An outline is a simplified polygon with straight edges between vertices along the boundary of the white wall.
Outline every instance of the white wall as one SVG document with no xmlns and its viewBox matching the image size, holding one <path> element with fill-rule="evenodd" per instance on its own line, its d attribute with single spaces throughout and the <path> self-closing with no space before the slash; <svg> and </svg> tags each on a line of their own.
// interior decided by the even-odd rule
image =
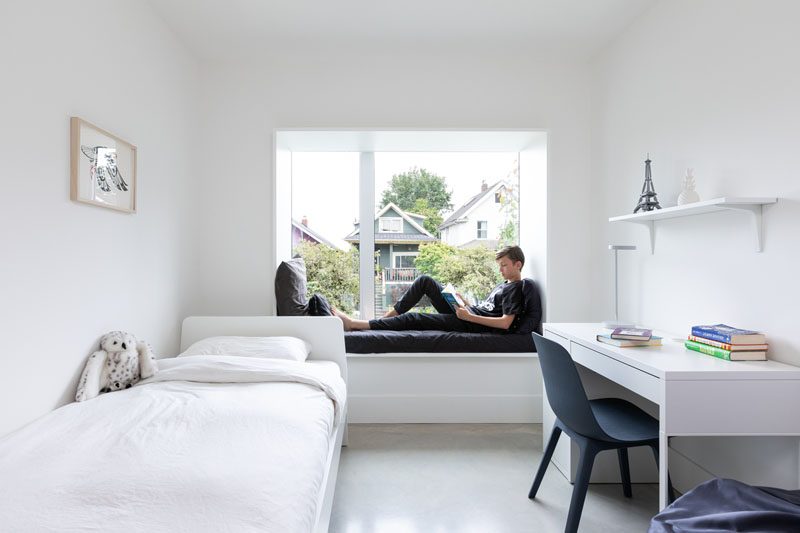
<svg viewBox="0 0 800 533">
<path fill-rule="evenodd" d="M 550 178 L 551 241 L 558 244 L 549 251 L 553 275 L 549 280 L 550 320 L 579 320 L 588 318 L 590 285 L 586 270 L 589 261 L 588 204 L 589 70 L 582 66 L 533 63 L 522 55 L 497 57 L 369 54 L 284 56 L 259 63 L 235 65 L 209 65 L 204 69 L 202 107 L 204 111 L 203 144 L 202 200 L 204 244 L 201 255 L 203 283 L 197 313 L 233 314 L 268 313 L 272 308 L 270 265 L 274 264 L 270 249 L 273 233 L 271 218 L 273 162 L 272 137 L 274 128 L 308 127 L 331 128 L 520 128 L 547 129 Z"/>
<path fill-rule="evenodd" d="M 596 60 L 592 165 L 594 181 L 592 194 L 598 204 L 593 216 L 592 259 L 596 265 L 594 319 L 612 316 L 610 256 L 607 243 L 637 244 L 641 250 L 620 255 L 620 313 L 644 324 L 685 335 L 692 324 L 721 322 L 767 332 L 771 358 L 800 365 L 800 338 L 797 323 L 800 287 L 795 278 L 800 255 L 796 232 L 800 225 L 800 182 L 797 178 L 797 149 L 800 144 L 800 71 L 798 65 L 800 4 L 792 1 L 677 0 L 660 2 L 627 30 Z M 764 251 L 756 254 L 753 229 L 746 213 L 724 213 L 671 220 L 657 224 L 655 254 L 650 256 L 646 232 L 642 227 L 608 224 L 607 217 L 632 212 L 640 194 L 647 151 L 653 160 L 653 180 L 662 206 L 675 205 L 686 167 L 694 167 L 698 192 L 703 199 L 725 196 L 778 196 L 780 203 L 765 210 Z M 701 442 L 674 442 L 674 446 L 716 475 L 728 475 L 752 482 L 798 488 L 798 451 L 796 439 L 712 439 Z"/>
<path fill-rule="evenodd" d="M 0 254 L 0 329 L 4 345 L 0 359 L 0 436 L 73 398 L 78 375 L 100 335 L 112 329 L 125 329 L 150 342 L 159 355 L 177 351 L 179 321 L 186 312 L 192 279 L 193 223 L 191 216 L 195 201 L 193 172 L 196 64 L 145 3 L 136 1 L 4 1 L 0 7 L 0 118 Z M 138 146 L 138 213 L 132 216 L 69 201 L 69 116 L 78 115 Z"/>
</svg>

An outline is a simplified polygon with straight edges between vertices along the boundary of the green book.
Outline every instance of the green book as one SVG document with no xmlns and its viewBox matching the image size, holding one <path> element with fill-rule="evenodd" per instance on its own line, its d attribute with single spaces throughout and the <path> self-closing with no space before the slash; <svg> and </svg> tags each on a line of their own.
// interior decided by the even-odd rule
<svg viewBox="0 0 800 533">
<path fill-rule="evenodd" d="M 695 351 L 722 359 L 735 361 L 740 360 L 766 360 L 766 351 L 731 351 L 694 341 L 686 340 L 684 344 L 686 348 Z"/>
</svg>

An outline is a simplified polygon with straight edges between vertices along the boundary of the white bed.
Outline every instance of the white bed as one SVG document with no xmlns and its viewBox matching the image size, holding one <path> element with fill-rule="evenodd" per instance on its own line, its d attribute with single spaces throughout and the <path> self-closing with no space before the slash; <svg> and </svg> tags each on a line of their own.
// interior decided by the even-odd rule
<svg viewBox="0 0 800 533">
<path fill-rule="evenodd" d="M 341 322 L 336 318 L 286 317 L 189 317 L 183 322 L 181 351 L 197 340 L 217 336 L 292 336 L 302 338 L 312 346 L 308 362 L 243 357 L 231 355 L 194 356 L 160 360 L 158 375 L 127 390 L 106 394 L 89 401 L 64 406 L 0 440 L 0 531 L 228 531 L 327 532 L 341 447 L 346 431 L 346 366 Z"/>
</svg>

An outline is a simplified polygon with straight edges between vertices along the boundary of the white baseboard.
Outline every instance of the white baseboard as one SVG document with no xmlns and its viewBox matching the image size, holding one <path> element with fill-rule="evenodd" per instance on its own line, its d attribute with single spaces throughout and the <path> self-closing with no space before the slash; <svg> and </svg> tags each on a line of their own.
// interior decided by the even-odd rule
<svg viewBox="0 0 800 533">
<path fill-rule="evenodd" d="M 536 395 L 363 395 L 353 394 L 348 397 L 348 415 L 350 423 L 542 423 L 542 395 Z"/>
</svg>

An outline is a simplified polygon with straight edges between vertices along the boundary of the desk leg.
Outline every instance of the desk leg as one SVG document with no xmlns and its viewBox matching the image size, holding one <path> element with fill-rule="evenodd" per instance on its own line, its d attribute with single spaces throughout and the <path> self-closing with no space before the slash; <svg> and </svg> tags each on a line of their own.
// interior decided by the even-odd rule
<svg viewBox="0 0 800 533">
<path fill-rule="evenodd" d="M 669 504 L 668 499 L 668 460 L 669 454 L 668 437 L 664 431 L 660 431 L 659 434 L 659 510 L 662 510 Z"/>
</svg>

